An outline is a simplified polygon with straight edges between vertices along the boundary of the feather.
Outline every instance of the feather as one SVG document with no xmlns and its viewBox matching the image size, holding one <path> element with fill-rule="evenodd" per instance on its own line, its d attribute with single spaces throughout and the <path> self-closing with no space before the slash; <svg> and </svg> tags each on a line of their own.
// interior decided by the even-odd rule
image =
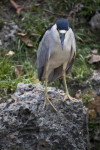
<svg viewBox="0 0 100 150">
<path fill-rule="evenodd" d="M 49 50 L 49 42 L 48 38 L 49 30 L 52 28 L 50 27 L 49 26 L 48 30 L 46 30 L 40 38 L 39 41 L 38 51 L 37 56 L 37 63 L 38 77 L 40 81 L 42 81 L 42 77 L 45 67 L 46 64 L 49 58 L 50 51 Z"/>
<path fill-rule="evenodd" d="M 40 37 L 38 41 L 38 46 L 41 41 L 43 37 L 46 32 L 46 31 L 51 29 L 53 25 L 52 25 L 48 27 L 43 33 Z"/>
</svg>

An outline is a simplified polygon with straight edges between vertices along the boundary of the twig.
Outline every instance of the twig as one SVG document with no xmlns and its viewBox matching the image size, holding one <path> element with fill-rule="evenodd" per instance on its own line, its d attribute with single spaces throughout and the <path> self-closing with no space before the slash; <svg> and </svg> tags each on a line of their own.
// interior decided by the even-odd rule
<svg viewBox="0 0 100 150">
<path fill-rule="evenodd" d="M 16 12 L 19 16 L 21 11 L 24 7 L 17 4 L 12 0 L 10 0 L 10 2 L 15 9 L 16 9 Z"/>
</svg>

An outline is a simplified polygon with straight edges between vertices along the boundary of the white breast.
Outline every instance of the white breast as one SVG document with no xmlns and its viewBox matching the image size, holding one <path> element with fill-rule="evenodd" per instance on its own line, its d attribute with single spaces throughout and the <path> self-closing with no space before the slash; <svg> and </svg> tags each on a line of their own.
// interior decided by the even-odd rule
<svg viewBox="0 0 100 150">
<path fill-rule="evenodd" d="M 52 69 L 56 68 L 60 66 L 66 62 L 68 62 L 70 58 L 71 48 L 71 42 L 69 34 L 68 33 L 65 35 L 64 46 L 63 44 L 63 49 L 62 51 L 61 42 L 59 38 L 58 42 L 55 43 L 54 41 L 53 44 L 50 50 L 50 55 L 49 64 L 49 68 Z"/>
</svg>

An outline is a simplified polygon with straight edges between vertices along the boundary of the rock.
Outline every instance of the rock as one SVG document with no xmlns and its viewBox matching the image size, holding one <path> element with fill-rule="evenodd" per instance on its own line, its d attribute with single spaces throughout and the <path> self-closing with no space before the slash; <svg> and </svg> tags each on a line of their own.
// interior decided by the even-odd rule
<svg viewBox="0 0 100 150">
<path fill-rule="evenodd" d="M 100 149 L 100 124 L 96 132 L 95 131 L 94 140 L 95 149 L 98 150 Z"/>
<path fill-rule="evenodd" d="M 0 39 L 0 46 L 2 46 L 2 41 Z"/>
<path fill-rule="evenodd" d="M 8 100 L 7 103 L 1 103 L 0 106 L 0 149 L 3 150 L 58 150 L 89 150 L 89 145 L 88 122 L 88 114 L 87 110 L 83 105 L 81 101 L 74 102 L 67 100 L 64 102 L 62 101 L 63 97 L 64 96 L 60 96 L 60 94 L 64 94 L 63 91 L 48 87 L 48 90 L 49 96 L 61 99 L 61 101 L 53 101 L 53 103 L 58 111 L 57 113 L 48 102 L 44 111 L 42 108 L 43 108 L 44 98 L 44 90 L 43 86 L 39 84 L 35 84 L 35 85 L 19 83 L 17 87 L 16 92 L 12 95 L 11 99 Z"/>
<path fill-rule="evenodd" d="M 8 29 L 8 34 L 6 34 L 4 38 L 5 38 L 4 41 L 9 41 L 7 40 L 12 39 L 13 43 L 14 42 L 17 40 L 16 35 L 17 31 L 19 31 L 20 30 L 17 25 L 13 22 L 9 23 L 9 24 L 4 26 L 5 29 Z"/>
<path fill-rule="evenodd" d="M 92 74 L 90 79 L 89 80 L 90 85 L 92 86 L 92 90 L 89 94 L 90 96 L 90 100 L 92 101 L 90 101 L 84 105 L 88 108 L 89 112 L 89 114 L 90 116 L 88 117 L 93 118 L 97 118 L 98 115 L 100 118 L 100 69 L 98 70 L 94 70 Z M 86 89 L 82 92 L 84 94 L 82 95 L 86 95 L 88 90 Z"/>
<path fill-rule="evenodd" d="M 100 96 L 100 69 L 98 70 L 94 70 L 91 78 L 90 81 L 93 87 L 96 91 L 98 96 Z"/>
<path fill-rule="evenodd" d="M 96 132 L 94 137 L 95 141 L 98 141 L 100 145 L 100 127 Z"/>
<path fill-rule="evenodd" d="M 21 29 L 17 26 L 15 22 L 10 22 L 12 23 L 5 23 L 1 30 L 0 31 L 0 36 L 1 38 L 0 43 L 0 47 L 2 47 L 2 45 L 3 45 L 8 48 L 9 47 L 11 47 L 12 43 L 16 42 L 17 38 L 17 36 L 16 36 L 19 31 L 21 31 Z"/>
<path fill-rule="evenodd" d="M 91 19 L 89 23 L 93 29 L 100 29 L 100 13 L 96 13 Z"/>
</svg>

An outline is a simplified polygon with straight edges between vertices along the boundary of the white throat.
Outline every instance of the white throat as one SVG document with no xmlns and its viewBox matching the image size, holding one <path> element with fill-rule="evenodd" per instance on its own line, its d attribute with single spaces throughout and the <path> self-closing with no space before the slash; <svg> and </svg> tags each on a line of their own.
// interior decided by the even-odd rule
<svg viewBox="0 0 100 150">
<path fill-rule="evenodd" d="M 61 33 L 65 34 L 66 32 L 66 30 L 59 30 L 59 33 Z"/>
</svg>

